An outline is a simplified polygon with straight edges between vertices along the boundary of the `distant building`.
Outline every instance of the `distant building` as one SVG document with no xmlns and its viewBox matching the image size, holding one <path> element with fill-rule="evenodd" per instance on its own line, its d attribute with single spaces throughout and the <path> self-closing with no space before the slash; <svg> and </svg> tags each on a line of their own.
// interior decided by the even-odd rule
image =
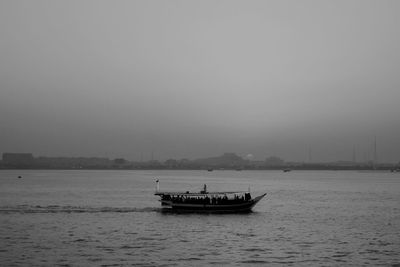
<svg viewBox="0 0 400 267">
<path fill-rule="evenodd" d="M 169 159 L 165 161 L 164 164 L 167 168 L 171 168 L 171 169 L 179 167 L 179 164 L 177 160 L 173 159 Z"/>
<path fill-rule="evenodd" d="M 268 157 L 265 161 L 266 166 L 274 167 L 278 167 L 283 166 L 285 165 L 285 161 L 284 160 L 280 158 L 275 156 L 270 156 L 272 157 Z"/>
<path fill-rule="evenodd" d="M 117 162 L 111 160 L 107 158 L 99 158 L 93 157 L 89 158 L 85 157 L 38 157 L 35 161 L 35 166 L 39 168 L 60 169 L 108 169 L 114 166 L 121 166 L 116 163 L 122 162 L 118 159 Z"/>
<path fill-rule="evenodd" d="M 198 159 L 193 162 L 197 164 L 198 165 L 203 167 L 228 168 L 244 168 L 242 167 L 248 164 L 248 160 L 245 160 L 239 156 L 234 153 L 224 153 L 223 155 L 216 157 L 212 157 L 208 158 Z"/>
<path fill-rule="evenodd" d="M 120 165 L 126 164 L 127 162 L 128 161 L 122 158 L 116 158 L 115 160 L 114 158 L 114 163 Z"/>
<path fill-rule="evenodd" d="M 34 158 L 32 154 L 30 153 L 3 153 L 2 155 L 2 159 L 4 166 L 14 168 L 22 168 L 31 167 L 34 163 Z"/>
</svg>

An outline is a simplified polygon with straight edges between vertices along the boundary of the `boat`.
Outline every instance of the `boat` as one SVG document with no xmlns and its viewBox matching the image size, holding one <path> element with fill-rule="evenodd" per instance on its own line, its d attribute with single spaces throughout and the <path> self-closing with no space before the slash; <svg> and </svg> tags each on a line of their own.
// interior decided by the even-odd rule
<svg viewBox="0 0 400 267">
<path fill-rule="evenodd" d="M 159 182 L 157 179 L 157 187 L 155 195 L 160 196 L 161 205 L 164 211 L 170 210 L 175 211 L 198 212 L 230 212 L 234 213 L 239 212 L 250 212 L 253 207 L 267 194 L 265 193 L 254 198 L 250 195 L 250 190 L 246 191 L 218 192 L 208 192 L 206 184 L 201 192 L 165 192 L 159 191 Z"/>
</svg>

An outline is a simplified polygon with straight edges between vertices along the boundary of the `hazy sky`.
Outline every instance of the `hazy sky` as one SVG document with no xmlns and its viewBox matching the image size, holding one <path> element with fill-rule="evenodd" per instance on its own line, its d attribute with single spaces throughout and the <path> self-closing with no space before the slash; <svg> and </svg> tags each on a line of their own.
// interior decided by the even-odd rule
<svg viewBox="0 0 400 267">
<path fill-rule="evenodd" d="M 307 161 L 310 149 L 313 160 L 323 161 L 343 159 L 351 160 L 355 146 L 357 160 L 371 159 L 373 140 L 376 135 L 379 161 L 399 162 L 400 156 L 400 1 L 319 1 L 218 1 L 174 1 L 39 1 L 1 0 L 0 8 L 0 152 L 32 152 L 36 156 L 92 156 L 123 157 L 134 160 L 149 158 L 153 150 L 156 159 L 212 156 L 227 152 L 234 152 L 242 156 L 252 153 L 258 160 L 274 154 L 288 160 Z"/>
</svg>

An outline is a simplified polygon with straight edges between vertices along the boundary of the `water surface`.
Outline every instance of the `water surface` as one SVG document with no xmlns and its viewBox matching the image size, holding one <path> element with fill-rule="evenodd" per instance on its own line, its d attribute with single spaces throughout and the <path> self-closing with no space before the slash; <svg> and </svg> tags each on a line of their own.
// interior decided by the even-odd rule
<svg viewBox="0 0 400 267">
<path fill-rule="evenodd" d="M 400 173 L 341 171 L 294 171 L 287 173 L 272 171 L 93 171 L 2 170 L 0 174 L 0 265 L 49 266 L 122 266 L 126 265 L 145 266 L 232 266 L 275 265 L 302 266 L 383 265 L 388 266 L 400 264 Z M 175 214 L 160 212 L 158 198 L 153 195 L 156 178 L 160 180 L 161 189 L 200 191 L 205 182 L 210 191 L 248 190 L 249 185 L 253 195 L 268 193 L 251 214 Z"/>
</svg>

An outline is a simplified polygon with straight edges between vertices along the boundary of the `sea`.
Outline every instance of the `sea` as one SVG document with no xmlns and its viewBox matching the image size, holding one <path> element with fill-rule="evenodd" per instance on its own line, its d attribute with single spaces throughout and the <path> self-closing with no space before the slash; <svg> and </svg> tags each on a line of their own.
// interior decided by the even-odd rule
<svg viewBox="0 0 400 267">
<path fill-rule="evenodd" d="M 189 171 L 163 170 L 0 170 L 0 266 L 400 266 L 400 173 L 372 171 L 245 171 L 216 170 L 211 172 L 204 170 Z M 160 190 L 171 191 L 200 191 L 206 183 L 209 191 L 245 191 L 250 189 L 252 196 L 268 193 L 254 208 L 253 212 L 244 214 L 211 214 L 162 212 L 158 198 L 154 195 L 157 178 L 160 182 Z"/>
</svg>

